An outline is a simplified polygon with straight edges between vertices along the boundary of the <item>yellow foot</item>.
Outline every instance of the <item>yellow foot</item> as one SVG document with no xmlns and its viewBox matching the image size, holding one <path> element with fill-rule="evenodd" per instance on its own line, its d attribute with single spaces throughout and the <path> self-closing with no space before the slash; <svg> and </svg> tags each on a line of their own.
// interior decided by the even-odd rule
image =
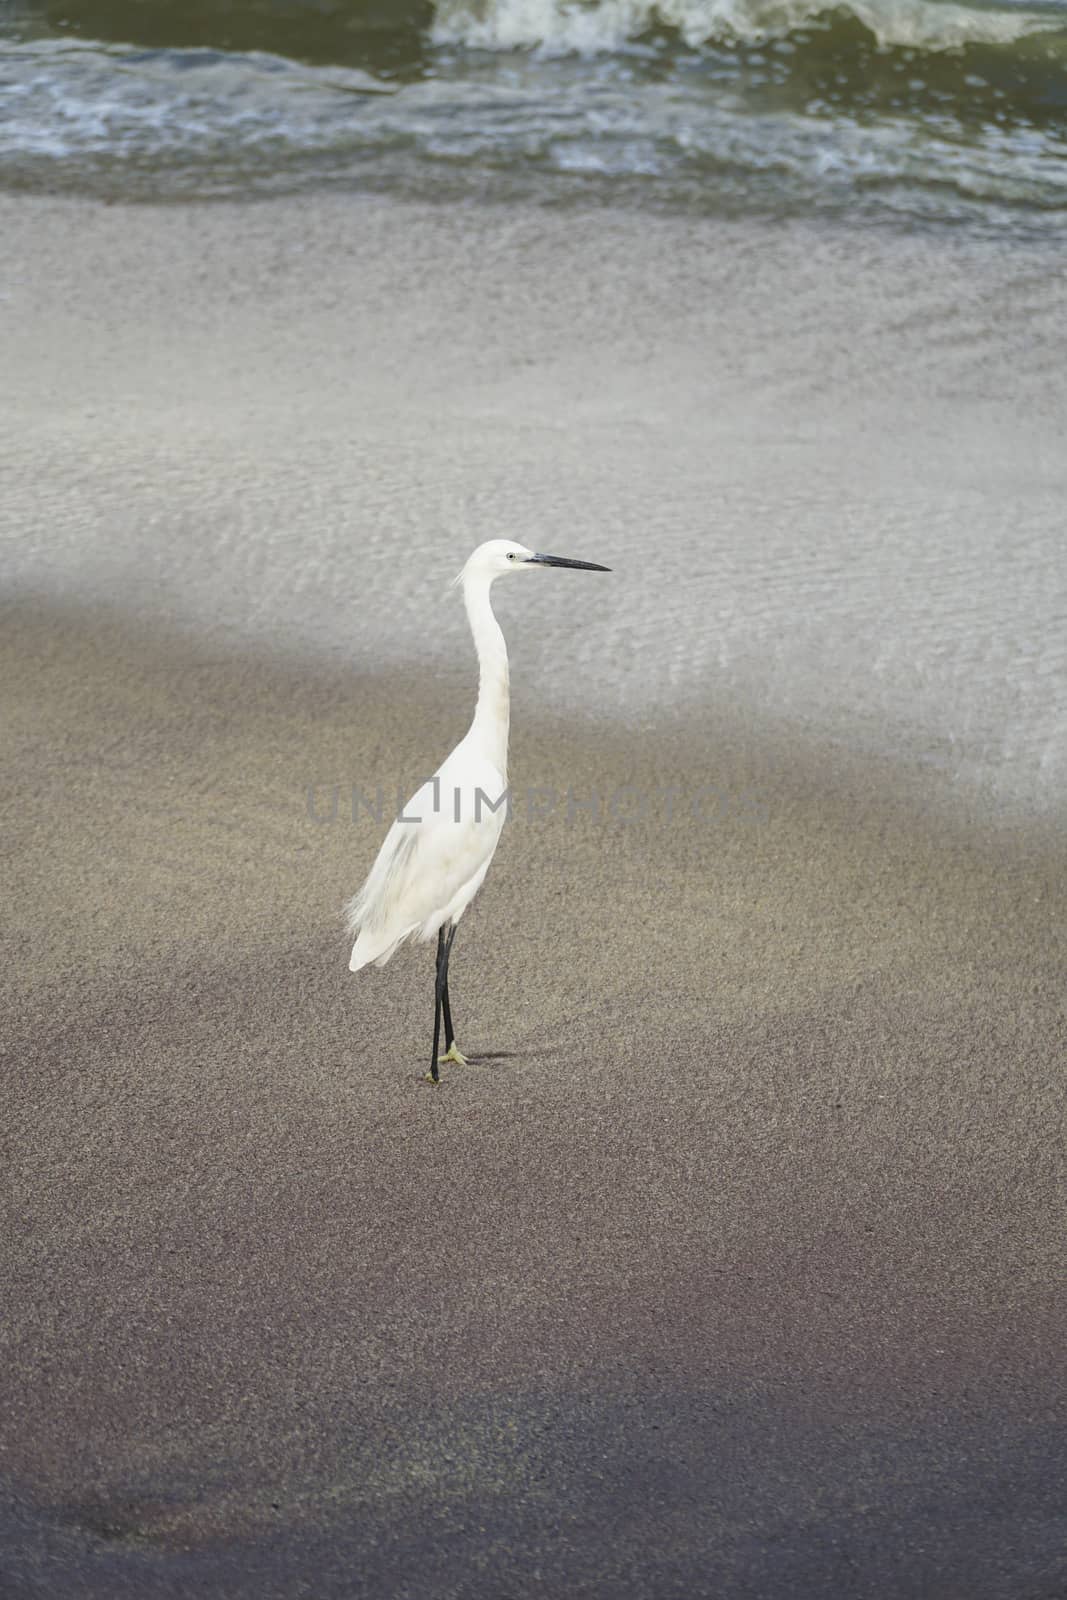
<svg viewBox="0 0 1067 1600">
<path fill-rule="evenodd" d="M 467 1058 L 459 1051 L 454 1041 L 446 1053 L 438 1058 L 439 1064 L 449 1063 L 449 1062 L 465 1067 L 468 1063 Z"/>
<path fill-rule="evenodd" d="M 423 1075 L 423 1081 L 433 1086 L 439 1086 L 440 1081 L 439 1078 L 433 1076 L 432 1072 L 428 1072 Z"/>
</svg>

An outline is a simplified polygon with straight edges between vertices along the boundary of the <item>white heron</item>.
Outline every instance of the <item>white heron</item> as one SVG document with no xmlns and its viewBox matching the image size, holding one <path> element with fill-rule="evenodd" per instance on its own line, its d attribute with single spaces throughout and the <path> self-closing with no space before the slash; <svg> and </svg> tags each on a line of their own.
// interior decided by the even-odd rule
<svg viewBox="0 0 1067 1600">
<path fill-rule="evenodd" d="M 511 540 L 495 539 L 477 547 L 458 576 L 478 659 L 479 691 L 471 727 L 432 777 L 419 788 L 389 829 L 365 883 L 346 907 L 346 926 L 355 939 L 349 966 L 353 973 L 372 962 L 383 966 L 400 946 L 410 940 L 425 942 L 438 935 L 434 993 L 435 1014 L 430 1081 L 439 1082 L 439 1060 L 467 1064 L 456 1045 L 448 989 L 448 964 L 458 922 L 480 888 L 498 843 L 507 809 L 507 752 L 510 712 L 508 659 L 505 639 L 491 607 L 490 590 L 497 577 L 550 567 L 610 571 L 595 563 L 537 553 Z M 445 1055 L 438 1057 L 442 1016 L 445 1030 Z"/>
</svg>

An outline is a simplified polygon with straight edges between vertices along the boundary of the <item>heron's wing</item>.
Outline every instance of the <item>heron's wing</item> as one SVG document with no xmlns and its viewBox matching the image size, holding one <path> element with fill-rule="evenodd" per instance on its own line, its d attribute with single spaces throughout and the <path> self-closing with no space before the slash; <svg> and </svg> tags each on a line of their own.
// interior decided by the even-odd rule
<svg viewBox="0 0 1067 1600">
<path fill-rule="evenodd" d="M 447 908 L 466 884 L 487 864 L 497 844 L 504 817 L 503 806 L 494 811 L 485 801 L 486 795 L 495 804 L 504 787 L 502 776 L 491 767 L 463 772 L 463 782 L 448 772 L 448 765 L 417 791 L 389 830 L 365 884 L 347 908 L 349 929 L 378 948 L 388 949 Z"/>
</svg>

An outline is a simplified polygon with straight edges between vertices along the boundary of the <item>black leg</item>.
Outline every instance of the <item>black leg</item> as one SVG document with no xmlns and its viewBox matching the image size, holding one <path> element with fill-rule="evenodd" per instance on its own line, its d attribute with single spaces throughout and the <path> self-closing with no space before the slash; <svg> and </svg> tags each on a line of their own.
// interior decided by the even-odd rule
<svg viewBox="0 0 1067 1600">
<path fill-rule="evenodd" d="M 442 929 L 439 933 L 435 975 L 435 1017 L 430 1076 L 431 1081 L 435 1083 L 439 1082 L 438 1052 L 439 1052 L 444 970 L 444 934 Z"/>
<path fill-rule="evenodd" d="M 445 1034 L 445 1050 L 446 1054 L 452 1047 L 455 1037 L 452 1021 L 448 985 L 448 967 L 451 949 L 456 933 L 456 926 L 453 924 L 443 948 L 443 965 L 442 1004 Z M 442 930 L 439 940 L 444 936 Z M 439 942 L 439 951 L 441 946 Z"/>
</svg>

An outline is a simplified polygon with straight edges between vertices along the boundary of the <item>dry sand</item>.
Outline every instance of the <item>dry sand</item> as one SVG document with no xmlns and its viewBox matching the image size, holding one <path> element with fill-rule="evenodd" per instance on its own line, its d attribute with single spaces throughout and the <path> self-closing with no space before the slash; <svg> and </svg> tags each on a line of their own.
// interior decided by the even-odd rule
<svg viewBox="0 0 1067 1600">
<path fill-rule="evenodd" d="M 491 484 L 464 500 L 462 434 L 492 461 L 511 525 L 547 521 L 546 546 L 593 559 L 596 490 L 612 485 L 612 538 L 637 552 L 643 531 L 626 513 L 627 393 L 670 455 L 700 359 L 690 315 L 659 292 L 617 218 L 575 220 L 576 250 L 615 249 L 610 311 L 561 310 L 535 286 L 570 223 L 336 203 L 134 211 L 8 200 L 0 208 L 19 287 L 7 327 L 6 508 L 19 582 L 0 634 L 8 761 L 2 1387 L 2 1594 L 13 1597 L 774 1596 L 1052 1600 L 1064 1594 L 1063 830 L 1054 811 L 1000 806 L 899 739 L 864 741 L 705 685 L 627 718 L 626 674 L 657 670 L 631 609 L 631 660 L 568 667 L 566 632 L 612 609 L 611 590 L 570 590 L 559 614 L 502 602 L 517 672 L 512 780 L 605 797 L 624 784 L 656 798 L 636 824 L 580 812 L 514 820 L 452 963 L 459 1039 L 477 1063 L 424 1087 L 432 999 L 425 951 L 353 981 L 337 915 L 377 845 L 374 821 L 309 816 L 307 785 L 415 777 L 462 732 L 473 672 L 458 622 L 435 628 L 443 499 L 478 538 L 491 530 Z M 747 361 L 735 328 L 732 383 L 778 383 L 763 422 L 785 413 L 797 328 L 776 306 L 814 248 L 839 257 L 829 366 L 820 424 L 809 440 L 822 516 L 855 502 L 855 438 L 897 426 L 919 502 L 947 437 L 983 470 L 990 516 L 1034 532 L 1064 476 L 1048 442 L 1064 422 L 1063 379 L 1036 354 L 999 398 L 927 336 L 890 320 L 862 360 L 880 291 L 854 288 L 841 248 L 782 233 L 658 222 L 675 278 L 715 271 L 746 305 L 744 262 L 779 262 Z M 768 449 L 735 423 L 730 480 L 753 506 L 777 498 Z M 492 261 L 520 230 L 508 305 L 456 283 L 457 261 Z M 348 562 L 315 567 L 309 531 L 341 509 L 356 520 Z M 433 430 L 429 415 L 477 344 L 451 332 L 488 324 L 485 364 Z M 971 304 L 1035 273 L 989 258 L 971 262 Z M 567 539 L 570 504 L 549 472 L 557 443 L 563 476 L 584 484 L 583 538 Z M 887 450 L 861 468 L 874 519 L 891 495 Z M 422 273 L 440 286 L 437 324 L 404 321 Z M 312 230 L 316 271 L 305 288 L 280 261 Z M 914 244 L 885 240 L 872 250 L 922 281 Z M 422 649 L 401 672 L 382 669 L 389 638 L 400 656 L 421 613 Z M 1016 321 L 1001 312 L 1001 354 L 1033 324 L 1036 288 Z M 234 540 L 220 524 L 256 482 L 266 485 Z M 532 415 L 553 391 L 559 434 L 541 441 Z M 362 365 L 351 364 L 353 301 L 367 314 Z M 372 494 L 377 535 L 361 537 L 360 492 Z M 692 797 L 713 786 L 716 814 L 692 817 Z M 347 270 L 361 292 L 330 297 Z M 691 451 L 694 504 L 707 486 Z M 348 650 L 334 626 L 351 604 Z"/>
</svg>

